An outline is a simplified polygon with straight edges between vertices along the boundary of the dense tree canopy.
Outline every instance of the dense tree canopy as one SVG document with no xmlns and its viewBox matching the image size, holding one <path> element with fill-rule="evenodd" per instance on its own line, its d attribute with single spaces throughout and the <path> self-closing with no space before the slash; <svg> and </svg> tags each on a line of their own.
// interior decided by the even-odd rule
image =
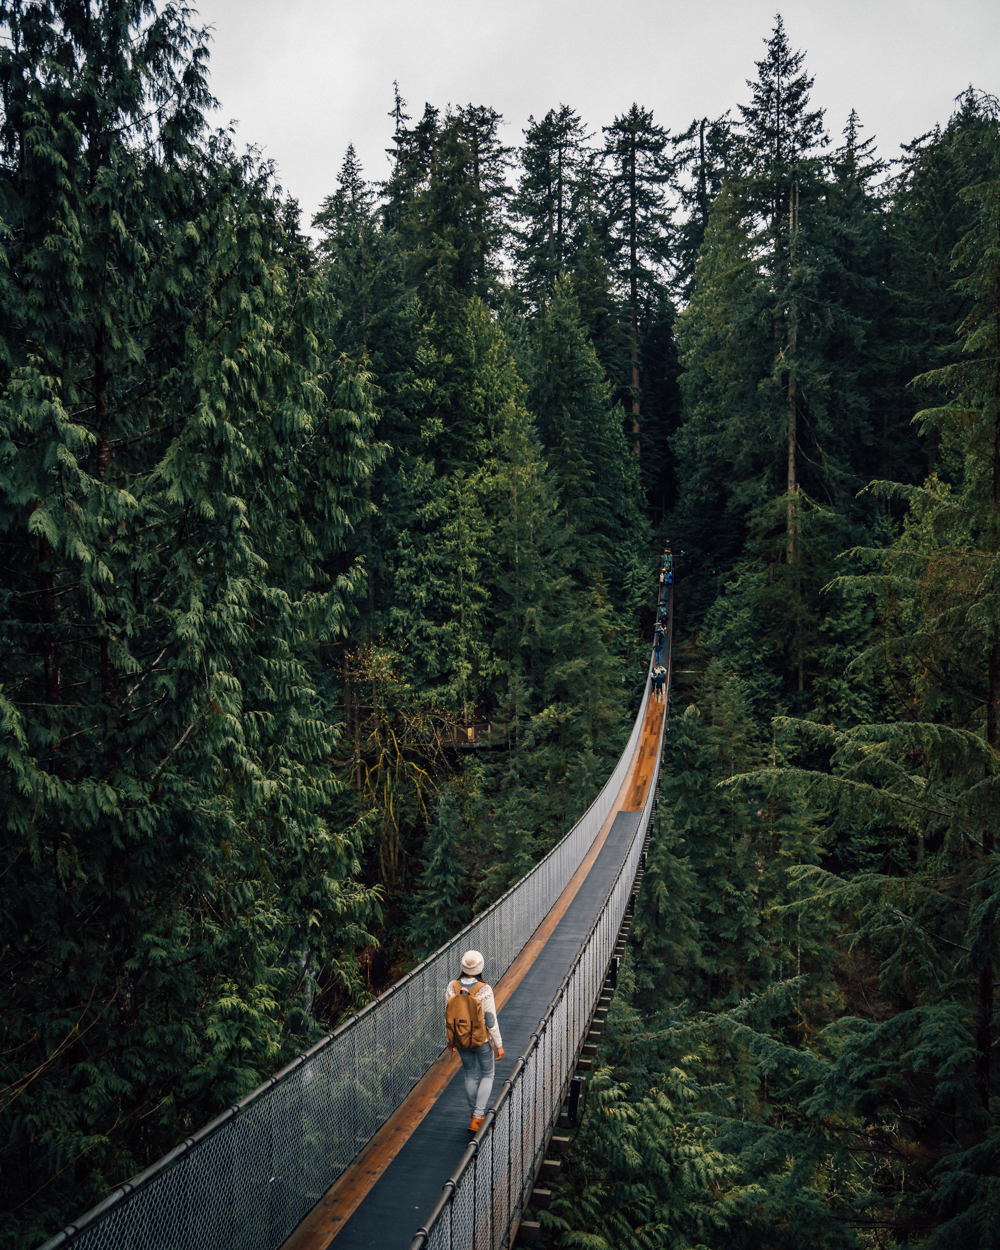
<svg viewBox="0 0 1000 1250">
<path fill-rule="evenodd" d="M 385 180 L 373 181 L 350 146 L 307 236 L 267 165 L 210 127 L 206 42 L 185 7 L 142 0 L 0 0 L 0 705 L 3 1246 L 27 1250 L 235 1099 L 442 942 L 528 870 L 566 831 L 607 778 L 628 731 L 648 657 L 650 571 L 667 540 L 677 555 L 678 680 L 649 871 L 584 1120 L 543 1227 L 552 1247 L 991 1247 L 996 1240 L 1000 710 L 1000 144 L 997 101 L 969 88 L 950 117 L 887 164 L 853 112 L 832 142 L 805 63 L 778 17 L 741 104 L 669 129 L 638 101 L 593 128 L 570 104 L 542 101 L 515 152 L 488 103 L 410 108 L 395 85 Z"/>
</svg>

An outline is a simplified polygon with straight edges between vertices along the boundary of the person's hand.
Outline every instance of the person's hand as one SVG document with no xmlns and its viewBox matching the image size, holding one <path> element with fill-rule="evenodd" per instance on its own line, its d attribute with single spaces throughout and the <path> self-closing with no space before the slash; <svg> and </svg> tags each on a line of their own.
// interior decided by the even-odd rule
<svg viewBox="0 0 1000 1250">
<path fill-rule="evenodd" d="M 495 1048 L 495 1057 L 497 1061 L 502 1060 L 504 1056 L 504 1049 L 502 1046 L 499 1048 Z"/>
<path fill-rule="evenodd" d="M 450 1053 L 455 1053 L 456 1049 L 457 1048 L 453 1045 L 449 1045 L 448 1044 L 447 1049 Z"/>
</svg>

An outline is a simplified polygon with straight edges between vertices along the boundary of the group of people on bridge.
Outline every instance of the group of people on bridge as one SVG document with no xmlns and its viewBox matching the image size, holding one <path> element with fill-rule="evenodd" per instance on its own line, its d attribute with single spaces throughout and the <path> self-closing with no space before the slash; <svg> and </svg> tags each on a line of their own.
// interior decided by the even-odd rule
<svg viewBox="0 0 1000 1250">
<path fill-rule="evenodd" d="M 662 555 L 659 576 L 660 589 L 654 637 L 654 667 L 651 674 L 652 689 L 655 696 L 662 699 L 668 670 L 660 663 L 661 652 L 669 625 L 670 597 L 667 587 L 673 584 L 673 556 L 670 548 L 666 547 Z"/>
<path fill-rule="evenodd" d="M 660 654 L 666 632 L 666 627 L 662 621 L 657 621 L 654 636 L 654 645 L 655 661 L 658 665 L 660 661 Z"/>
<path fill-rule="evenodd" d="M 667 670 L 665 666 L 661 665 L 656 665 L 653 669 L 651 676 L 652 690 L 654 696 L 662 701 L 663 695 L 663 691 L 667 675 Z"/>
</svg>

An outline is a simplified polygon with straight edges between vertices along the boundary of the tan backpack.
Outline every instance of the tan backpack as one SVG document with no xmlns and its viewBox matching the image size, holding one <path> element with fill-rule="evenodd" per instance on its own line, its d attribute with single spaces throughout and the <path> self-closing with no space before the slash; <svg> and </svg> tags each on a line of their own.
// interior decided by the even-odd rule
<svg viewBox="0 0 1000 1250">
<path fill-rule="evenodd" d="M 489 1039 L 481 1003 L 473 996 L 484 984 L 478 980 L 467 990 L 457 980 L 451 983 L 456 991 L 448 1001 L 446 1009 L 446 1028 L 448 1045 L 464 1049 L 472 1049 L 482 1045 Z"/>
</svg>

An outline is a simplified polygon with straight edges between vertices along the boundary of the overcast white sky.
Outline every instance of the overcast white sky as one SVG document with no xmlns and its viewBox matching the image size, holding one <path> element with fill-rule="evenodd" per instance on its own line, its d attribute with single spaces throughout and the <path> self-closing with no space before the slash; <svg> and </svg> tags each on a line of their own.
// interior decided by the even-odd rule
<svg viewBox="0 0 1000 1250">
<path fill-rule="evenodd" d="M 502 113 L 507 124 L 504 141 L 516 146 L 527 119 L 563 102 L 575 107 L 594 132 L 635 101 L 652 110 L 659 124 L 680 131 L 696 116 L 716 116 L 749 98 L 745 80 L 752 77 L 779 6 L 793 47 L 807 51 L 806 67 L 815 78 L 813 103 L 826 109 L 828 129 L 838 138 L 851 107 L 858 109 L 867 136 L 876 135 L 881 156 L 896 157 L 900 145 L 948 118 L 954 97 L 969 84 L 1000 95 L 1000 4 L 995 0 L 783 0 L 618 0 L 284 0 L 193 0 L 204 24 L 212 25 L 211 87 L 221 106 L 216 122 L 236 120 L 240 145 L 256 144 L 277 163 L 281 184 L 300 201 L 306 227 L 323 197 L 332 190 L 347 142 L 353 142 L 371 179 L 385 177 L 393 79 L 398 79 L 411 114 L 418 117 L 425 103 L 488 104 Z"/>
</svg>

